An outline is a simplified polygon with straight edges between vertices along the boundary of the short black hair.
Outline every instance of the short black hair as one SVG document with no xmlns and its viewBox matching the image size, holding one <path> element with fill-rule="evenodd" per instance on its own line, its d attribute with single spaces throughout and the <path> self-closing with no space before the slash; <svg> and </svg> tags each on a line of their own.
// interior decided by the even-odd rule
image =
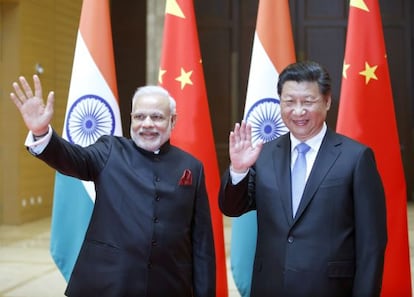
<svg viewBox="0 0 414 297">
<path fill-rule="evenodd" d="M 318 63 L 313 61 L 301 61 L 289 65 L 280 73 L 277 88 L 278 95 L 281 96 L 283 86 L 286 81 L 307 82 L 317 82 L 322 95 L 331 95 L 331 82 L 330 75 L 324 67 Z"/>
</svg>

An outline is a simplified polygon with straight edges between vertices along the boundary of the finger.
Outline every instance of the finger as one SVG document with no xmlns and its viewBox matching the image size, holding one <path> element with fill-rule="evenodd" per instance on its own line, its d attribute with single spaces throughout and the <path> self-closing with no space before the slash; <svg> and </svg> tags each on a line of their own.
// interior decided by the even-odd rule
<svg viewBox="0 0 414 297">
<path fill-rule="evenodd" d="M 263 140 L 261 139 L 260 139 L 254 144 L 253 149 L 256 150 L 260 151 L 262 148 L 264 144 Z"/>
<path fill-rule="evenodd" d="M 254 150 L 254 154 L 256 157 L 257 158 L 261 151 L 263 147 L 264 143 L 262 140 L 260 140 L 254 145 L 253 152 Z"/>
<path fill-rule="evenodd" d="M 28 99 L 33 97 L 33 93 L 31 88 L 26 79 L 22 76 L 20 77 L 19 78 L 20 84 L 22 85 L 24 93 L 27 98 Z"/>
<path fill-rule="evenodd" d="M 35 96 L 39 98 L 43 98 L 42 95 L 42 89 L 40 80 L 38 76 L 37 75 L 33 75 L 34 86 L 35 90 Z M 50 96 L 50 93 L 49 94 Z"/>
<path fill-rule="evenodd" d="M 245 135 L 245 140 L 249 142 L 250 144 L 251 142 L 252 137 L 251 136 L 252 132 L 252 128 L 250 123 L 248 123 L 246 124 Z"/>
<path fill-rule="evenodd" d="M 11 99 L 17 107 L 19 110 L 22 105 L 22 102 L 20 100 L 14 93 L 10 93 L 10 97 Z"/>
<path fill-rule="evenodd" d="M 232 130 L 229 134 L 229 148 L 232 148 L 235 144 L 236 140 L 235 139 L 235 134 Z"/>
<path fill-rule="evenodd" d="M 52 91 L 48 93 L 47 103 L 45 108 L 48 113 L 53 113 L 54 99 L 54 92 Z"/>
<path fill-rule="evenodd" d="M 234 132 L 237 133 L 238 132 L 240 128 L 240 124 L 239 123 L 235 123 Z"/>
<path fill-rule="evenodd" d="M 246 139 L 246 122 L 244 121 L 242 121 L 240 128 L 240 137 L 241 141 L 245 141 Z"/>
<path fill-rule="evenodd" d="M 26 102 L 26 97 L 23 93 L 22 89 L 21 89 L 19 84 L 16 82 L 13 83 L 13 88 L 16 96 L 16 100 L 17 98 L 22 104 L 25 100 Z"/>
<path fill-rule="evenodd" d="M 240 142 L 240 125 L 239 123 L 235 123 L 234 132 L 233 130 L 234 141 L 236 142 Z"/>
</svg>

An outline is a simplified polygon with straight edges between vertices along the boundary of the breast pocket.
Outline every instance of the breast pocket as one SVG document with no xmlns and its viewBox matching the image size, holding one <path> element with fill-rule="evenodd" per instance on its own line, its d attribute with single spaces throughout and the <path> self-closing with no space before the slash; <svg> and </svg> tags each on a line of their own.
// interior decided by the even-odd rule
<svg viewBox="0 0 414 297">
<path fill-rule="evenodd" d="M 327 178 L 329 179 L 325 179 L 320 186 L 320 188 L 338 187 L 339 186 L 346 184 L 346 179 L 344 178 Z"/>
</svg>

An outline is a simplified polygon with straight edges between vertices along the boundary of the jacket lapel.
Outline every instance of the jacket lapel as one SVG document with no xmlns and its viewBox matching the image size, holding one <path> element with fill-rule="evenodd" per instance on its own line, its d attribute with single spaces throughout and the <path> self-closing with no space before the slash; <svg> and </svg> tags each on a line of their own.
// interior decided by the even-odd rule
<svg viewBox="0 0 414 297">
<path fill-rule="evenodd" d="M 280 197 L 286 219 L 290 227 L 293 223 L 292 211 L 291 186 L 290 170 L 291 154 L 291 145 L 290 140 L 289 133 L 284 135 L 279 137 L 279 141 L 276 142 L 276 148 L 273 152 L 273 161 L 275 173 L 276 173 L 278 188 L 280 191 Z"/>
<path fill-rule="evenodd" d="M 312 169 L 307 181 L 301 201 L 295 217 L 295 221 L 297 221 L 305 210 L 313 198 L 315 193 L 323 180 L 339 156 L 340 152 L 339 146 L 341 142 L 332 131 L 328 129 L 326 134 L 322 142 L 316 158 Z"/>
</svg>

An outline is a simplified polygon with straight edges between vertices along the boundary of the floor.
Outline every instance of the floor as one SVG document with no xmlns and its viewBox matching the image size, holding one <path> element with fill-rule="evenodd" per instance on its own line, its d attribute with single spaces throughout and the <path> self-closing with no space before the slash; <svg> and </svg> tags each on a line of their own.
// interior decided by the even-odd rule
<svg viewBox="0 0 414 297">
<path fill-rule="evenodd" d="M 0 225 L 0 297 L 64 297 L 64 291 L 66 286 L 66 282 L 56 267 L 49 253 L 50 229 L 50 218 L 46 218 L 19 226 L 10 226 Z M 228 277 L 229 297 L 240 297 L 234 283 L 229 270 Z M 230 250 L 229 240 L 231 232 L 230 219 L 224 218 L 226 245 L 226 251 Z M 230 267 L 228 259 L 227 267 Z"/>
<path fill-rule="evenodd" d="M 50 226 L 50 218 L 40 220 L 19 226 L 0 226 L 0 297 L 64 297 L 63 293 L 66 285 L 64 280 L 60 273 L 55 266 L 49 254 Z M 413 297 L 414 295 L 414 203 L 409 203 L 408 210 L 411 264 L 411 268 L 413 279 Z M 231 228 L 229 218 L 224 218 L 226 246 L 226 251 L 230 251 L 230 244 L 229 240 L 231 232 Z M 239 297 L 230 272 L 228 272 L 229 297 Z M 229 260 L 227 266 L 229 269 Z"/>
</svg>

